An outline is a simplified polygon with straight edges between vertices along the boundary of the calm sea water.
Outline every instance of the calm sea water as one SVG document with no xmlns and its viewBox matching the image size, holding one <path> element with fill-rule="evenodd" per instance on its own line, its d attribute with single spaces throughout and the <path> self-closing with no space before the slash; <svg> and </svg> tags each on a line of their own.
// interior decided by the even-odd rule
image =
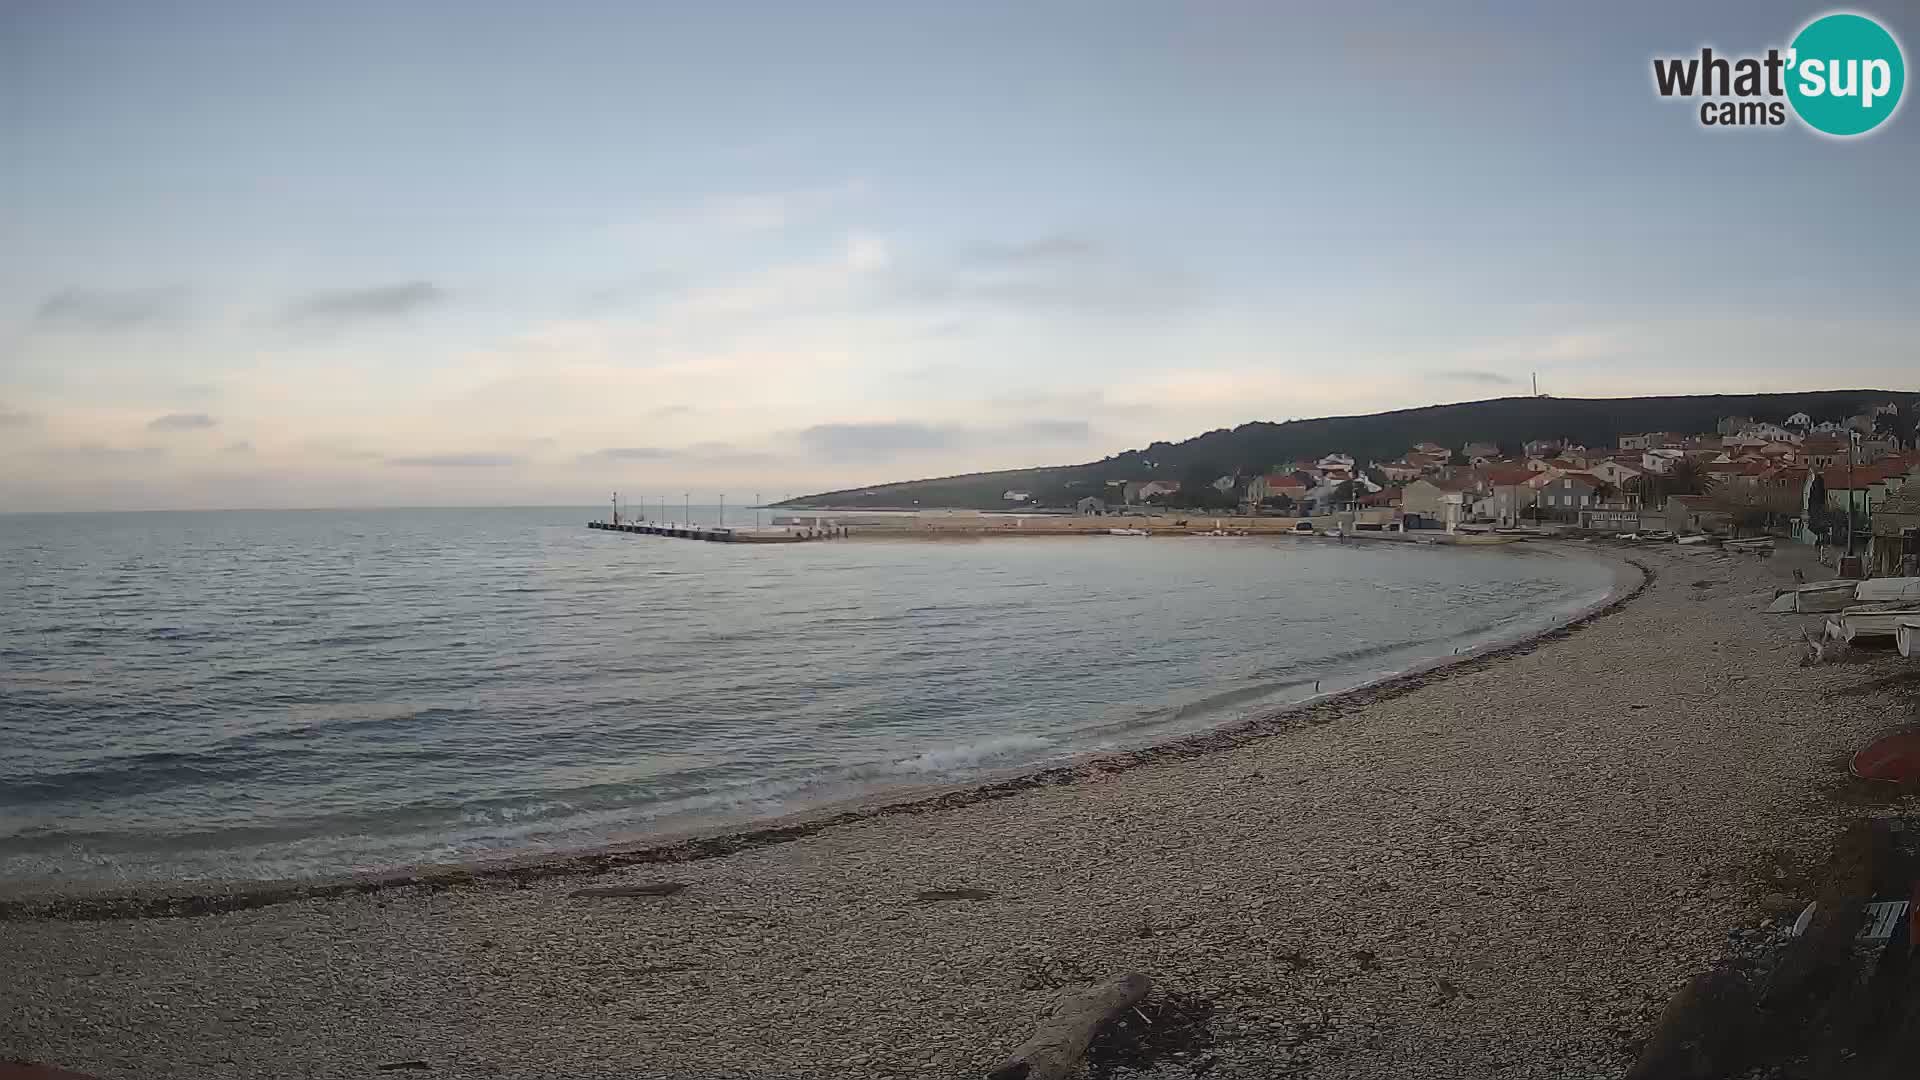
<svg viewBox="0 0 1920 1080">
<path fill-rule="evenodd" d="M 817 803 L 1151 741 L 1331 689 L 1544 624 L 1606 593 L 1612 575 L 1600 564 L 1548 555 L 1287 540 L 1086 538 L 962 542 L 858 541 L 747 548 L 587 531 L 589 508 L 0 516 L 0 886 L 37 888 L 60 882 L 303 875 L 592 844 L 785 812 Z"/>
</svg>

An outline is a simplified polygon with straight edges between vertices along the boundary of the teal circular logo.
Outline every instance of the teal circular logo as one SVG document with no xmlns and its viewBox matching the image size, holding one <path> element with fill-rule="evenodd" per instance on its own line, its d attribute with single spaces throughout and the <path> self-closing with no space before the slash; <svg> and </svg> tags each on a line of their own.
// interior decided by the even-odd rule
<svg viewBox="0 0 1920 1080">
<path fill-rule="evenodd" d="M 1787 93 L 1796 115 L 1814 129 L 1832 136 L 1854 136 L 1869 132 L 1889 118 L 1897 108 L 1904 88 L 1904 59 L 1898 43 L 1877 21 L 1855 13 L 1833 13 L 1815 20 L 1802 29 L 1790 44 Z"/>
</svg>

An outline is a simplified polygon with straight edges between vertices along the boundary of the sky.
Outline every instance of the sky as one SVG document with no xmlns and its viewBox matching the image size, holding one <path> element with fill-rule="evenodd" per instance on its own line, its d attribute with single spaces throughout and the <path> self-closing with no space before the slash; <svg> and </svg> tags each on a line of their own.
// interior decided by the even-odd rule
<svg viewBox="0 0 1920 1080">
<path fill-rule="evenodd" d="M 1799 126 L 1714 131 L 1652 89 L 1651 57 L 1779 47 L 1823 7 L 1759 2 L 1618 5 L 1209 2 L 539 3 L 0 0 L 0 510 L 593 503 L 692 490 L 743 500 L 969 471 L 1076 462 L 1247 421 L 1358 413 L 1530 392 L 1591 396 L 1919 386 L 1920 118 L 1909 105 L 1869 137 L 1836 141 Z M 1915 51 L 1920 5 L 1860 8 Z"/>
</svg>

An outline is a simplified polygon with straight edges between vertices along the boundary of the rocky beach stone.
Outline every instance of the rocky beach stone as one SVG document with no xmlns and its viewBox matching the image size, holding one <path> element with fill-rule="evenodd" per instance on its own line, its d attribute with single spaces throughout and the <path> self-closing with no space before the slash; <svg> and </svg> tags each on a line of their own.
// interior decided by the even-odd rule
<svg viewBox="0 0 1920 1080">
<path fill-rule="evenodd" d="M 1792 550 L 1768 561 L 1664 545 L 1633 552 L 1657 577 L 1619 611 L 1494 661 L 1474 661 L 1391 692 L 1348 695 L 1221 748 L 908 814 L 870 816 L 673 867 L 686 892 L 647 906 L 569 901 L 576 888 L 619 887 L 621 878 L 530 877 L 313 897 L 182 918 L 0 920 L 0 1056 L 50 1062 L 108 1078 L 366 1077 L 384 1062 L 429 1061 L 434 1076 L 810 1077 L 983 1075 L 1024 1040 L 1066 990 L 1116 971 L 1139 971 L 1206 1019 L 1182 1053 L 1146 1062 L 1137 1074 L 1164 1077 L 1619 1077 L 1675 992 L 1716 961 L 1749 947 L 1728 931 L 1761 926 L 1801 897 L 1788 867 L 1817 865 L 1845 809 L 1826 799 L 1850 752 L 1906 711 L 1898 684 L 1867 685 L 1899 660 L 1798 667 L 1801 619 L 1762 615 L 1771 586 L 1797 565 Z M 933 883 L 992 893 L 991 902 L 910 902 Z"/>
</svg>

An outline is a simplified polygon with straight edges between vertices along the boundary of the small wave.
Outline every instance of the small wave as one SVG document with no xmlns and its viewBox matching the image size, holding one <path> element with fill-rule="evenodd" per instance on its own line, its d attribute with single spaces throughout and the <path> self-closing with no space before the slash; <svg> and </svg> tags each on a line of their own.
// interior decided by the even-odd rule
<svg viewBox="0 0 1920 1080">
<path fill-rule="evenodd" d="M 874 775 L 940 775 L 979 766 L 988 762 L 1013 756 L 1023 756 L 1058 745 L 1055 740 L 1039 736 L 1015 735 L 986 738 L 930 750 L 893 761 L 875 771 Z"/>
<path fill-rule="evenodd" d="M 1259 683 L 1218 692 L 1178 706 L 1161 715 L 1168 719 L 1177 720 L 1216 712 L 1292 689 L 1314 684 L 1314 679 L 1295 679 Z"/>
</svg>

